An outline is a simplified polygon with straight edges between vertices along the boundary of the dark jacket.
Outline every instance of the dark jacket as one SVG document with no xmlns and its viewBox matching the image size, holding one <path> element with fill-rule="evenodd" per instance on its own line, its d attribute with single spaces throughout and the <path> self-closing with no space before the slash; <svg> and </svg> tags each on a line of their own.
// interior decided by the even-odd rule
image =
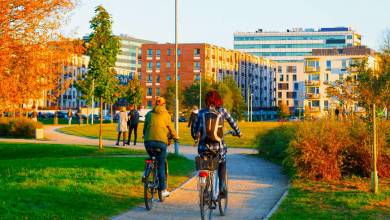
<svg viewBox="0 0 390 220">
<path fill-rule="evenodd" d="M 139 113 L 138 111 L 134 109 L 135 110 L 131 110 L 128 114 L 128 124 L 129 126 L 133 126 L 138 125 L 139 121 Z"/>
</svg>

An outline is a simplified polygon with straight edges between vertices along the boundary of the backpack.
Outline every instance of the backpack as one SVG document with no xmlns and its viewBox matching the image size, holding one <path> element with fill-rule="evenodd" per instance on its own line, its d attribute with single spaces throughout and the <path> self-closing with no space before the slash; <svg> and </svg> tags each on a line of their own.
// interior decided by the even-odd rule
<svg viewBox="0 0 390 220">
<path fill-rule="evenodd" d="M 207 142 L 221 142 L 223 137 L 223 134 L 224 120 L 221 113 L 215 109 L 210 107 L 209 111 L 205 112 L 202 116 L 203 121 L 203 125 L 201 125 L 203 128 L 202 140 L 204 140 Z"/>
</svg>

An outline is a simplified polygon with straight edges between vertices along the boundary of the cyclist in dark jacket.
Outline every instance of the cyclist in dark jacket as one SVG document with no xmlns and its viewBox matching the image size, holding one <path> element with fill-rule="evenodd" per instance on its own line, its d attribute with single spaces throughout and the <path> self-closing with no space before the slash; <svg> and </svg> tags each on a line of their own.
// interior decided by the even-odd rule
<svg viewBox="0 0 390 220">
<path fill-rule="evenodd" d="M 210 111 L 210 109 L 214 109 L 221 114 L 222 119 L 227 121 L 232 129 L 235 131 L 235 136 L 241 137 L 241 132 L 236 123 L 229 113 L 222 107 L 223 102 L 221 97 L 216 91 L 212 90 L 207 93 L 205 100 L 207 107 L 200 110 L 198 116 L 195 121 L 193 127 L 191 131 L 191 135 L 196 139 L 200 139 L 198 145 L 198 153 L 201 155 L 210 148 L 222 148 L 220 151 L 222 161 L 221 162 L 218 167 L 219 180 L 222 189 L 225 189 L 225 184 L 224 182 L 226 174 L 226 157 L 227 149 L 224 143 L 223 137 L 221 142 L 212 142 L 205 140 L 201 139 L 202 134 L 206 132 L 203 127 L 204 114 Z"/>
<path fill-rule="evenodd" d="M 136 110 L 134 104 L 130 105 L 130 110 L 128 114 L 128 123 L 129 131 L 127 144 L 130 145 L 131 135 L 132 132 L 134 132 L 134 145 L 136 145 L 137 139 L 137 131 L 139 120 L 139 112 Z"/>
</svg>

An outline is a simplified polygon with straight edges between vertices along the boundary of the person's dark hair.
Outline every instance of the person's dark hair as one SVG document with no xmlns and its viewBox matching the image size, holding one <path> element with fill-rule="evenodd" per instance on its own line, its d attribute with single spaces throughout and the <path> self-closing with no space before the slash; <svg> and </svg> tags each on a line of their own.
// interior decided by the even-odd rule
<svg viewBox="0 0 390 220">
<path fill-rule="evenodd" d="M 214 90 L 210 90 L 206 95 L 205 101 L 207 106 L 208 107 L 213 106 L 217 108 L 219 108 L 223 105 L 223 101 L 221 97 L 218 92 Z"/>
</svg>

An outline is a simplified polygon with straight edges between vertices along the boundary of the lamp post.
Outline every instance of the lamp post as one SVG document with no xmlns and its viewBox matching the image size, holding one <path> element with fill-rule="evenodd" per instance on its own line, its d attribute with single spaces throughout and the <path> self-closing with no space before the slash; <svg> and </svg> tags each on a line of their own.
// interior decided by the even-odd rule
<svg viewBox="0 0 390 220">
<path fill-rule="evenodd" d="M 179 115 L 179 106 L 178 87 L 179 86 L 178 79 L 178 0 L 175 0 L 175 129 L 177 133 L 177 136 L 179 136 L 179 119 L 178 121 Z M 176 156 L 177 155 L 179 154 L 179 147 L 178 142 L 175 142 L 174 147 Z"/>
<path fill-rule="evenodd" d="M 250 96 L 251 100 L 251 104 L 250 113 L 251 111 L 250 116 L 250 120 L 252 123 L 253 119 L 253 94 L 252 92 Z"/>
<path fill-rule="evenodd" d="M 199 76 L 200 76 L 199 80 L 200 78 L 199 83 L 200 88 L 199 91 L 199 109 L 201 109 L 202 101 L 202 72 L 200 68 Z"/>
</svg>

